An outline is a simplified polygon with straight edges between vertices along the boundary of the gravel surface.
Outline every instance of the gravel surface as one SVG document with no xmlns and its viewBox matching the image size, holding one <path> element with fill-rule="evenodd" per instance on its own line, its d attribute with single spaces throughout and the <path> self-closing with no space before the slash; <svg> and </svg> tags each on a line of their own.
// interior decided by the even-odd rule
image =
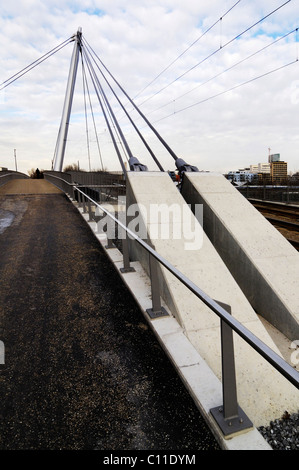
<svg viewBox="0 0 299 470">
<path fill-rule="evenodd" d="M 64 195 L 16 196 L 0 200 L 0 209 L 15 212 L 15 219 L 0 235 L 0 334 L 5 346 L 5 366 L 0 369 L 0 450 L 172 450 L 219 450 L 218 445 L 169 361 L 100 245 L 77 211 Z"/>
<path fill-rule="evenodd" d="M 274 450 L 299 450 L 299 413 L 290 414 L 287 412 L 285 412 L 281 419 L 277 419 L 270 422 L 269 426 L 262 426 L 258 429 L 263 436 L 268 442 Z"/>
</svg>

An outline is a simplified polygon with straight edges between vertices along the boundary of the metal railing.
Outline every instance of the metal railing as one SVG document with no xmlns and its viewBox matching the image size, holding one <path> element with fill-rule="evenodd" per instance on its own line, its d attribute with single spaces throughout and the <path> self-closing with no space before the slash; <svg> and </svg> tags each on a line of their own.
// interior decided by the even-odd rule
<svg viewBox="0 0 299 470">
<path fill-rule="evenodd" d="M 152 309 L 147 310 L 151 318 L 168 314 L 161 305 L 160 286 L 157 280 L 157 263 L 163 266 L 172 274 L 220 318 L 221 333 L 222 371 L 222 382 L 223 404 L 210 410 L 225 436 L 250 428 L 252 424 L 238 404 L 236 382 L 233 340 L 233 331 L 235 332 L 279 372 L 292 384 L 299 390 L 299 373 L 289 364 L 230 314 L 229 307 L 211 298 L 192 281 L 170 263 L 152 247 L 133 232 L 102 206 L 85 193 L 78 187 L 58 178 L 63 184 L 61 189 L 72 196 L 77 192 L 79 205 L 83 206 L 83 211 L 88 212 L 92 221 L 91 203 L 96 206 L 122 229 L 126 235 L 122 240 L 123 246 L 123 259 L 124 267 L 120 269 L 124 272 L 135 270 L 130 265 L 128 245 L 128 236 L 144 248 L 150 254 L 150 272 L 152 295 Z M 114 247 L 107 230 L 108 248 Z"/>
<path fill-rule="evenodd" d="M 56 172 L 59 176 L 53 174 L 53 172 L 48 171 L 43 173 L 45 178 L 51 181 L 51 177 L 54 178 L 53 184 L 55 184 L 55 180 L 60 179 L 63 191 L 67 192 L 68 185 L 74 185 L 82 189 L 88 195 L 98 202 L 104 202 L 117 203 L 118 197 L 125 195 L 125 185 L 120 178 L 115 179 L 109 175 L 100 175 L 96 179 L 97 173 L 92 178 L 88 178 L 88 173 L 71 172 L 72 174 L 61 172 Z M 76 173 L 80 173 L 77 179 L 76 177 Z M 77 197 L 73 192 L 72 197 Z M 94 182 L 90 182 L 90 180 L 94 179 Z"/>
<path fill-rule="evenodd" d="M 14 172 L 5 172 L 4 174 L 0 174 L 0 186 L 4 185 L 5 184 L 9 181 L 13 179 L 19 179 L 28 178 L 30 177 L 22 173 Z"/>
</svg>

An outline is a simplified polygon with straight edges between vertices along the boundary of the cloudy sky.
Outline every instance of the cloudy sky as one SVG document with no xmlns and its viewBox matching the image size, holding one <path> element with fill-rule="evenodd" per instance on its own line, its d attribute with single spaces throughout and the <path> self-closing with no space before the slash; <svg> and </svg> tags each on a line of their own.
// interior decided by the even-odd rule
<svg viewBox="0 0 299 470">
<path fill-rule="evenodd" d="M 72 36 L 81 27 L 84 38 L 177 155 L 200 169 L 223 172 L 267 161 L 268 153 L 279 153 L 291 172 L 299 171 L 299 69 L 298 54 L 299 0 L 221 0 L 148 0 L 144 2 L 135 0 L 0 0 L 0 83 L 4 82 L 28 65 Z M 27 173 L 31 168 L 50 169 L 58 134 L 73 44 L 68 42 L 65 47 L 16 81 L 0 90 L 0 166 L 15 169 L 14 149 L 16 151 L 18 170 Z M 64 163 L 79 163 L 85 170 L 102 168 L 90 109 L 87 105 L 88 146 L 84 102 L 82 68 L 79 64 L 72 114 Z M 90 83 L 90 93 L 103 166 L 110 170 L 120 170 L 120 166 L 96 96 Z M 133 154 L 154 171 L 158 169 L 110 92 L 106 90 L 107 96 Z M 123 95 L 115 88 L 134 121 L 166 170 L 174 169 L 174 161 Z"/>
</svg>

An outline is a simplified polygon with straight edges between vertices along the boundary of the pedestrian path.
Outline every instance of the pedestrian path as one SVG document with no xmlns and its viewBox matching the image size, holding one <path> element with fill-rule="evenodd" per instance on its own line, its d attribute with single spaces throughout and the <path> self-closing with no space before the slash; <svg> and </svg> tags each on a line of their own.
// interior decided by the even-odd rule
<svg viewBox="0 0 299 470">
<path fill-rule="evenodd" d="M 18 449 L 51 450 L 65 449 L 78 450 L 185 450 L 219 449 L 217 443 L 152 332 L 147 325 L 138 307 L 108 259 L 103 249 L 74 206 L 63 193 L 45 180 L 13 180 L 0 188 L 0 210 L 14 214 L 13 219 L 0 234 L 0 334 L 5 346 L 5 366 L 0 369 L 0 450 Z"/>
<path fill-rule="evenodd" d="M 41 194 L 56 194 L 61 193 L 61 190 L 55 187 L 55 186 L 43 179 L 31 179 L 25 178 L 23 179 L 16 179 L 8 181 L 7 183 L 0 187 L 0 195 L 19 195 L 24 194 L 28 195 L 30 194 L 34 195 Z"/>
</svg>

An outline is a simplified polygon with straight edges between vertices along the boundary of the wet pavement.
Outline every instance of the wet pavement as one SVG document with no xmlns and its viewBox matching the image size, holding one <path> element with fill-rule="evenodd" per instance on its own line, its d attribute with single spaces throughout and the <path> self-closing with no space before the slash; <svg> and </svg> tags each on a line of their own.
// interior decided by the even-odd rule
<svg viewBox="0 0 299 470">
<path fill-rule="evenodd" d="M 0 210 L 15 214 L 0 235 L 0 339 L 5 343 L 5 365 L 0 367 L 0 450 L 185 450 L 218 450 L 218 445 L 164 352 L 146 323 L 141 312 L 108 259 L 102 248 L 75 208 L 63 194 L 40 194 L 33 196 L 28 194 L 19 195 L 0 195 Z"/>
</svg>

